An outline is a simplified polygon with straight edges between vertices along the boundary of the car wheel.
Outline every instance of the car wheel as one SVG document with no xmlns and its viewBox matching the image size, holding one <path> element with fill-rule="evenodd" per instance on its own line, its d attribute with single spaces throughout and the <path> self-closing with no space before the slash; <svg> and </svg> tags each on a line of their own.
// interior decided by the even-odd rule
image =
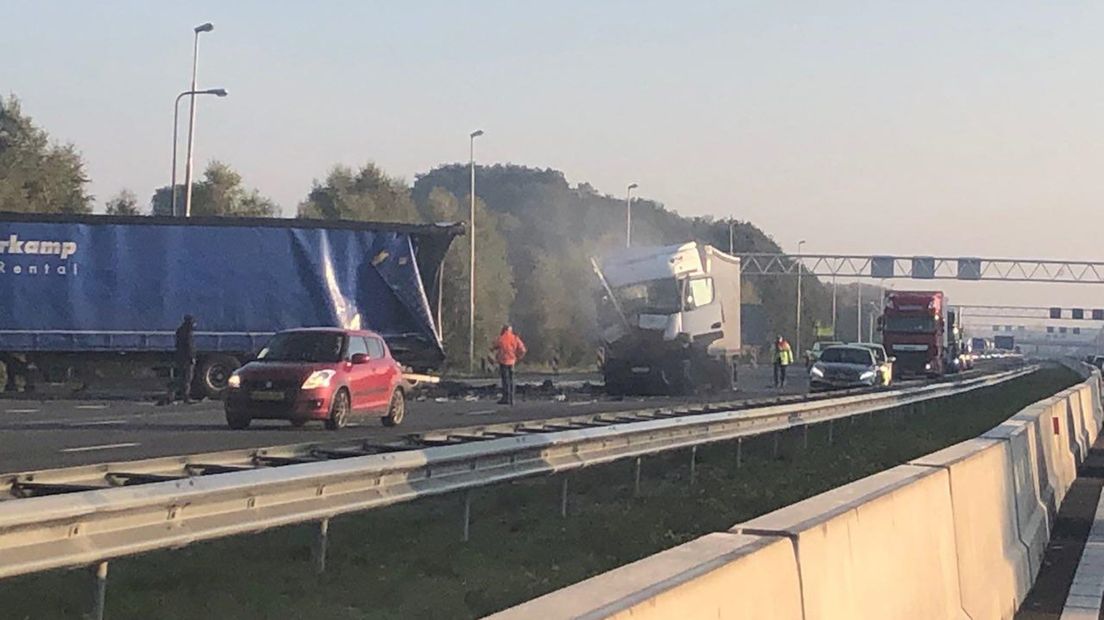
<svg viewBox="0 0 1104 620">
<path fill-rule="evenodd" d="M 242 430 L 248 428 L 251 422 L 250 416 L 242 414 L 236 414 L 229 411 L 226 411 L 225 415 L 227 423 L 230 429 L 235 430 Z"/>
<path fill-rule="evenodd" d="M 334 396 L 329 416 L 325 422 L 325 425 L 328 430 L 338 430 L 346 426 L 351 408 L 351 403 L 348 391 L 342 388 Z"/>
<path fill-rule="evenodd" d="M 390 427 L 398 426 L 403 420 L 405 416 L 405 398 L 403 393 L 400 389 L 396 389 L 393 393 L 387 410 L 387 414 L 382 419 L 383 425 Z"/>
</svg>

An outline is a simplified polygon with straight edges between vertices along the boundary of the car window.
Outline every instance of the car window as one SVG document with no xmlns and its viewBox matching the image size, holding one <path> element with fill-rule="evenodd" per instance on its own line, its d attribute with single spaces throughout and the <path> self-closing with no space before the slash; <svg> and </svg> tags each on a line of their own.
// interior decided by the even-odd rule
<svg viewBox="0 0 1104 620">
<path fill-rule="evenodd" d="M 258 359 L 268 361 L 305 362 L 335 362 L 341 359 L 343 337 L 340 333 L 332 332 L 311 332 L 285 332 L 275 335 L 258 355 Z"/>
<path fill-rule="evenodd" d="M 368 338 L 367 340 L 368 352 L 371 359 L 383 359 L 386 357 L 384 344 L 379 339 L 373 338 Z"/>
<path fill-rule="evenodd" d="M 837 363 L 867 365 L 873 365 L 873 360 L 872 355 L 869 350 L 855 347 L 831 347 L 824 350 L 820 358 L 821 361 L 827 363 Z"/>
<path fill-rule="evenodd" d="M 350 359 L 357 354 L 363 354 L 372 357 L 369 353 L 369 350 L 363 337 L 352 336 L 349 338 L 348 355 Z"/>
<path fill-rule="evenodd" d="M 692 309 L 708 305 L 714 301 L 714 295 L 713 282 L 712 278 L 698 278 L 689 280 L 686 291 L 686 309 Z"/>
</svg>

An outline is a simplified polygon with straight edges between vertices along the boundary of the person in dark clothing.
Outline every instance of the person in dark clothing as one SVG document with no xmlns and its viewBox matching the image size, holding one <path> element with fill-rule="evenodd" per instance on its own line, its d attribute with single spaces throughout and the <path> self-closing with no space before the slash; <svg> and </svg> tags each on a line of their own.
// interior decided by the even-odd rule
<svg viewBox="0 0 1104 620">
<path fill-rule="evenodd" d="M 191 389 L 194 379 L 196 360 L 196 350 L 194 336 L 196 322 L 193 316 L 187 314 L 176 331 L 175 350 L 176 364 L 180 381 L 179 392 L 185 403 L 191 403 Z"/>
</svg>

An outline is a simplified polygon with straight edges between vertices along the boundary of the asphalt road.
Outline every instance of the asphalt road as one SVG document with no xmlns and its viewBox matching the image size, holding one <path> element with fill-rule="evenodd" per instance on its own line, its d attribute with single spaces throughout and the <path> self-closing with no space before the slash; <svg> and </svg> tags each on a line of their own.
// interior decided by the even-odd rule
<svg viewBox="0 0 1104 620">
<path fill-rule="evenodd" d="M 403 426 L 385 429 L 377 418 L 356 418 L 348 428 L 335 432 L 324 430 L 319 422 L 297 429 L 282 421 L 257 421 L 246 431 L 230 431 L 226 426 L 220 402 L 158 406 L 151 402 L 116 400 L 0 400 L 0 472 L 10 473 L 105 462 L 326 440 L 335 438 L 383 441 L 412 433 L 498 422 L 543 419 L 609 411 L 660 407 L 718 398 L 628 398 L 618 401 L 569 391 L 567 400 L 560 403 L 550 398 L 519 400 L 513 408 L 497 405 L 494 399 L 411 402 Z M 808 389 L 803 369 L 795 367 L 786 390 L 771 388 L 770 367 L 740 370 L 740 390 L 732 396 L 736 399 L 764 398 L 772 395 L 802 393 Z"/>
</svg>

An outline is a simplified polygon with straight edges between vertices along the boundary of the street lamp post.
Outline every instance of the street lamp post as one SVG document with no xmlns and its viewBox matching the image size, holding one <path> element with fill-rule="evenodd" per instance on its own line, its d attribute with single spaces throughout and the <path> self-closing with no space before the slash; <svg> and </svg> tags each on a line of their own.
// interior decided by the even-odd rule
<svg viewBox="0 0 1104 620">
<path fill-rule="evenodd" d="M 833 338 L 834 340 L 838 340 L 837 327 L 838 323 L 837 322 L 837 280 L 835 275 L 832 276 L 832 316 Z"/>
<path fill-rule="evenodd" d="M 475 187 L 475 171 L 474 142 L 476 138 L 484 134 L 483 130 L 477 130 L 470 133 L 470 177 L 471 181 L 470 194 L 469 235 L 470 261 L 469 268 L 470 272 L 469 289 L 469 372 L 474 372 L 475 342 L 474 334 L 475 324 L 475 269 L 476 265 L 475 254 L 476 250 L 475 237 L 475 204 L 476 200 Z"/>
<path fill-rule="evenodd" d="M 730 218 L 728 227 L 729 231 L 729 253 L 730 255 L 734 254 L 734 219 Z"/>
<path fill-rule="evenodd" d="M 190 218 L 191 210 L 193 163 L 193 154 L 195 127 L 196 111 L 195 94 L 191 94 L 190 99 L 190 109 L 189 134 L 187 148 L 186 175 L 185 180 L 186 187 L 185 198 L 185 216 Z M 198 42 L 200 33 L 213 31 L 213 25 L 209 22 L 194 28 L 193 62 L 191 86 L 190 91 L 195 92 L 197 88 Z"/>
<path fill-rule="evenodd" d="M 626 247 L 631 247 L 631 207 L 632 191 L 638 187 L 638 183 L 632 183 L 627 186 L 626 199 Z"/>
<path fill-rule="evenodd" d="M 207 89 L 209 90 L 195 91 L 191 90 L 180 93 L 177 97 L 174 104 L 174 111 L 172 153 L 171 194 L 171 215 L 176 217 L 177 191 L 176 179 L 177 165 L 177 135 L 179 104 L 181 99 L 186 96 L 203 95 L 214 95 L 220 97 L 225 97 L 229 93 L 224 89 Z"/>
<path fill-rule="evenodd" d="M 860 279 L 857 283 L 857 324 L 856 339 L 857 341 L 861 340 L 862 312 L 862 282 Z"/>
<path fill-rule="evenodd" d="M 796 340 L 797 350 L 800 354 L 803 350 L 801 347 L 801 327 L 802 319 L 801 315 L 802 301 L 802 271 L 803 271 L 801 258 L 802 250 L 802 246 L 806 243 L 805 239 L 798 242 L 797 263 L 797 300 L 796 323 Z"/>
</svg>

